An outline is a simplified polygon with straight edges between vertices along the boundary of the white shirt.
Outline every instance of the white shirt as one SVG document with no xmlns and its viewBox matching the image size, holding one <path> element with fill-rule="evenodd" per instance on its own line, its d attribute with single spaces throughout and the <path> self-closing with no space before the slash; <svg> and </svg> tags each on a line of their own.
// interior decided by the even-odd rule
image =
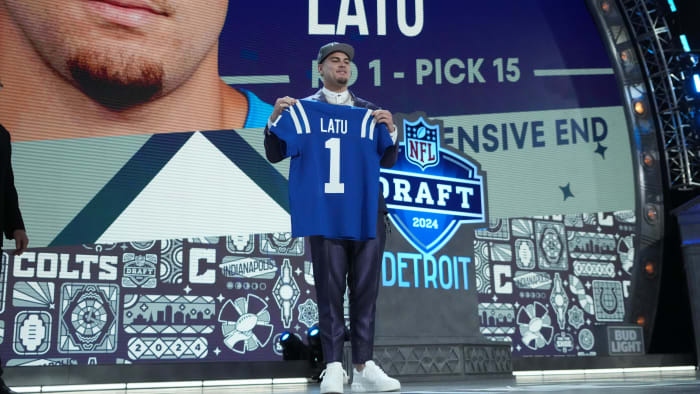
<svg viewBox="0 0 700 394">
<path fill-rule="evenodd" d="M 354 103 L 350 94 L 348 90 L 345 90 L 339 93 L 331 91 L 323 87 L 322 91 L 328 103 L 332 104 L 353 106 Z"/>
</svg>

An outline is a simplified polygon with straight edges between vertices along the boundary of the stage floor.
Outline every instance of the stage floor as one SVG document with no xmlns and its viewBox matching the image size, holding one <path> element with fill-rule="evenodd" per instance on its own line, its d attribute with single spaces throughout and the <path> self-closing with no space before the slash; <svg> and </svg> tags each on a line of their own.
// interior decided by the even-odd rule
<svg viewBox="0 0 700 394">
<path fill-rule="evenodd" d="M 611 393 L 700 393 L 700 375 L 696 372 L 682 372 L 684 373 L 597 375 L 564 375 L 551 377 L 475 378 L 459 381 L 404 382 L 401 393 L 407 394 L 486 393 L 509 393 L 513 392 L 540 393 L 590 393 L 601 394 L 601 392 Z M 81 391 L 82 394 L 222 394 L 226 393 L 255 394 L 278 394 L 319 393 L 319 384 L 277 384 L 275 385 L 245 386 L 232 386 L 212 388 L 188 388 L 166 389 Z M 345 393 L 351 393 L 350 386 L 345 386 Z"/>
</svg>

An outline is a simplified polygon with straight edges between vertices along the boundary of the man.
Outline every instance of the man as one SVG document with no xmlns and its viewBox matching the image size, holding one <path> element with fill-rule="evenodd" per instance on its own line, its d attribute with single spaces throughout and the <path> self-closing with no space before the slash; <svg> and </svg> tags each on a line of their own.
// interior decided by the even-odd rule
<svg viewBox="0 0 700 394">
<path fill-rule="evenodd" d="M 261 103 L 249 92 L 230 88 L 220 78 L 218 72 L 218 41 L 227 14 L 228 0 L 197 1 L 187 0 L 66 0 L 59 2 L 52 0 L 0 0 L 0 26 L 4 27 L 0 39 L 0 73 L 9 87 L 0 99 L 0 117 L 13 134 L 14 141 L 54 139 L 132 134 L 151 134 L 180 131 L 229 129 L 246 127 L 263 127 L 271 108 Z M 259 125 L 249 124 L 257 117 Z"/>
<path fill-rule="evenodd" d="M 343 304 L 346 280 L 349 288 L 350 308 L 350 333 L 352 348 L 352 361 L 354 365 L 352 390 L 357 392 L 374 391 L 392 391 L 401 389 L 398 380 L 388 377 L 372 360 L 376 304 L 381 268 L 381 261 L 386 237 L 384 219 L 386 207 L 380 192 L 378 208 L 376 238 L 365 241 L 338 240 L 315 236 L 309 236 L 319 312 L 319 324 L 322 346 L 326 367 L 322 374 L 320 393 L 342 393 L 346 375 L 341 363 L 345 331 Z M 381 167 L 392 167 L 397 159 L 398 149 L 395 126 L 390 112 L 356 96 L 347 89 L 355 49 L 347 44 L 332 42 L 320 48 L 318 55 L 318 69 L 323 81 L 323 88 L 307 99 L 341 105 L 350 105 L 374 110 L 373 115 L 377 123 L 384 123 L 392 133 L 394 145 L 387 150 L 381 160 Z M 267 159 L 274 163 L 286 158 L 286 144 L 268 130 L 285 109 L 296 104 L 296 100 L 287 96 L 276 100 L 275 106 L 265 131 L 265 144 Z"/>
<path fill-rule="evenodd" d="M 14 179 L 11 164 L 11 151 L 10 136 L 7 130 L 0 123 L 0 228 L 5 237 L 15 240 L 15 248 L 14 255 L 21 255 L 26 249 L 28 245 L 28 241 L 18 203 L 18 198 L 14 183 Z M 0 394 L 15 393 L 8 388 L 2 379 L 2 369 L 0 364 Z M 0 234 L 0 259 L 2 259 L 3 236 Z M 0 82 L 0 90 L 3 86 Z"/>
</svg>

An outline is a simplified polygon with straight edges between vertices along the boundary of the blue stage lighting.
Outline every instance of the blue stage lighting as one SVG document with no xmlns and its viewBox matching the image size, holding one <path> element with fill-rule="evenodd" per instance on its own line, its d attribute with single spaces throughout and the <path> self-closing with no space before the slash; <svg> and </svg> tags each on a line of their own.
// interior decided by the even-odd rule
<svg viewBox="0 0 700 394">
<path fill-rule="evenodd" d="M 282 347 L 284 360 L 309 360 L 309 349 L 307 345 L 305 345 L 299 337 L 285 330 L 280 337 L 280 344 Z"/>
<path fill-rule="evenodd" d="M 680 40 L 684 51 L 686 52 L 690 52 L 691 50 L 687 37 L 685 34 L 681 34 L 680 36 Z"/>
<path fill-rule="evenodd" d="M 694 85 L 696 93 L 700 93 L 700 74 L 695 73 L 693 76 Z"/>
<path fill-rule="evenodd" d="M 676 8 L 675 1 L 673 0 L 668 0 L 669 7 L 671 12 L 676 12 L 677 10 L 677 6 Z"/>
<path fill-rule="evenodd" d="M 309 347 L 310 359 L 312 366 L 320 370 L 325 365 L 324 360 L 323 351 L 321 343 L 320 332 L 319 328 L 316 326 L 311 326 L 307 331 L 307 339 Z"/>
</svg>

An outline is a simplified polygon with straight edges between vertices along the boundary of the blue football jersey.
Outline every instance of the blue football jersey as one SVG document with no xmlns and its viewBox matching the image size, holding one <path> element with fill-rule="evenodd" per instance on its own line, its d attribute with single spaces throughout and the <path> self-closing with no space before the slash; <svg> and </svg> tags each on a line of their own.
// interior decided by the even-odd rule
<svg viewBox="0 0 700 394">
<path fill-rule="evenodd" d="M 372 110 L 299 99 L 296 105 L 284 111 L 269 130 L 286 142 L 286 155 L 291 157 L 289 180 L 289 193 L 293 236 L 321 235 L 327 238 L 361 240 L 375 238 L 378 205 L 380 160 L 386 149 L 394 145 L 389 132 L 383 124 L 377 124 L 371 115 Z"/>
</svg>

